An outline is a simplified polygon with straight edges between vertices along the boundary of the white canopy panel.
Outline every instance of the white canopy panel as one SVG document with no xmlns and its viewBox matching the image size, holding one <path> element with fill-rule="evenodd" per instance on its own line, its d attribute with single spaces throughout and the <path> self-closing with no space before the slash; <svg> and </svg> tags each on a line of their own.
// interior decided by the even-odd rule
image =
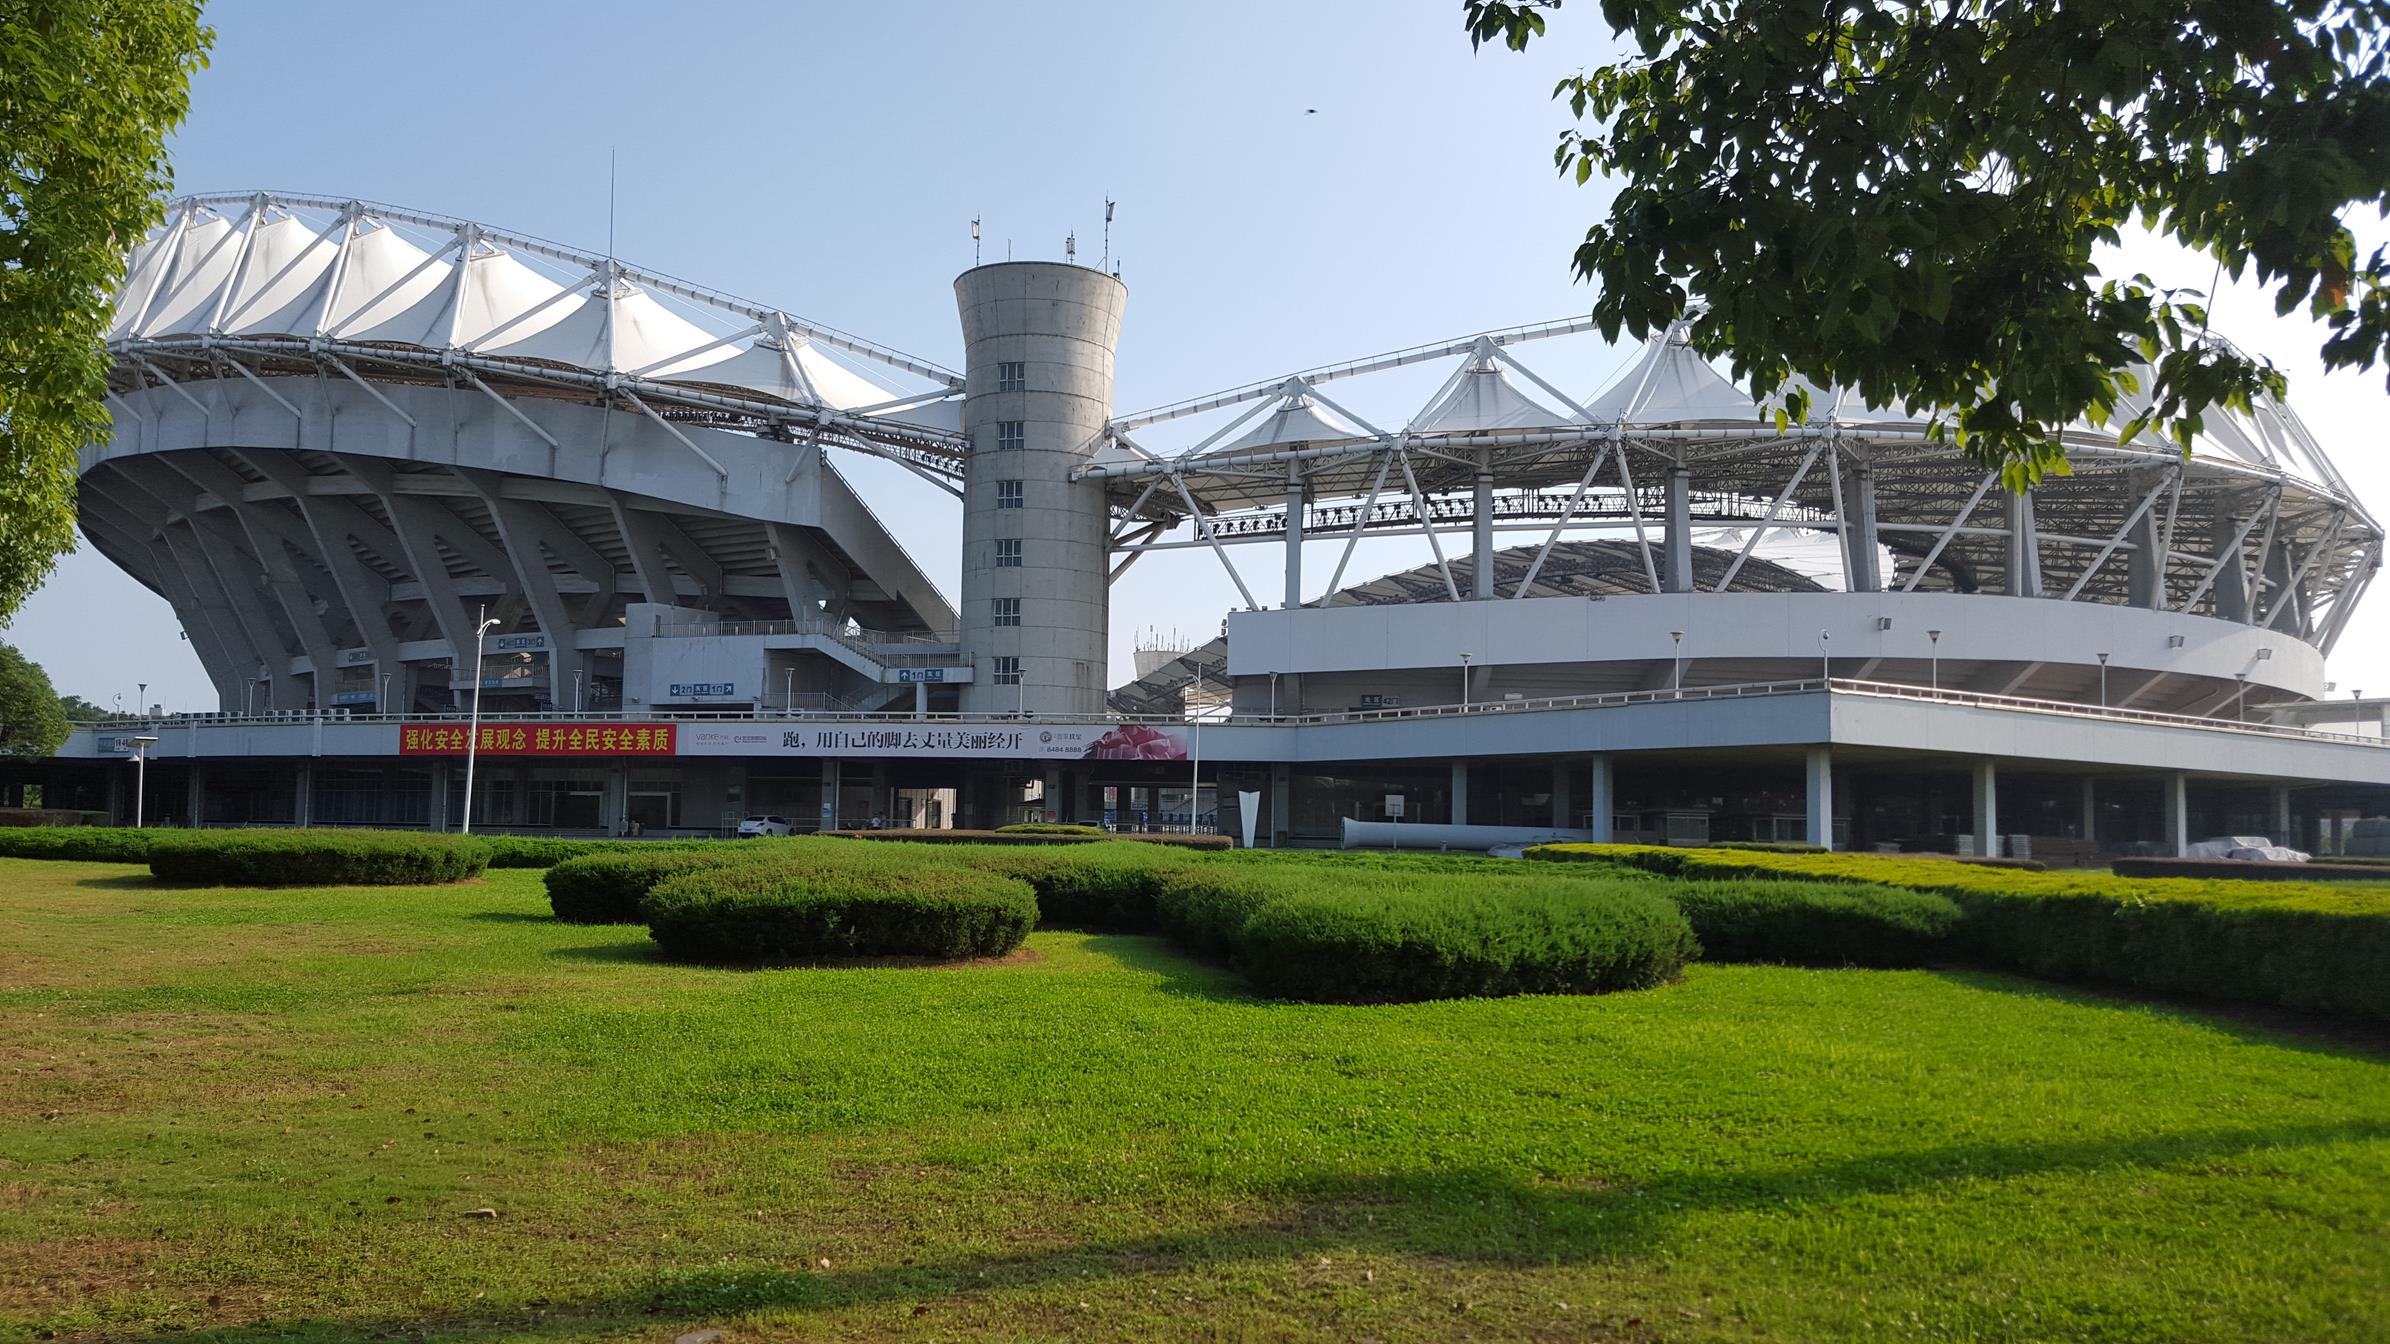
<svg viewBox="0 0 2390 1344">
<path fill-rule="evenodd" d="M 617 261 L 466 222 L 355 201 L 258 193 L 184 198 L 173 206 L 166 223 L 132 251 L 109 340 L 121 350 L 172 349 L 179 343 L 236 340 L 263 350 L 343 348 L 353 355 L 433 363 L 491 361 L 572 371 L 669 402 L 676 390 L 773 408 L 851 413 L 854 423 L 943 439 L 959 436 L 959 375 L 771 309 L 622 265 Z"/>
</svg>

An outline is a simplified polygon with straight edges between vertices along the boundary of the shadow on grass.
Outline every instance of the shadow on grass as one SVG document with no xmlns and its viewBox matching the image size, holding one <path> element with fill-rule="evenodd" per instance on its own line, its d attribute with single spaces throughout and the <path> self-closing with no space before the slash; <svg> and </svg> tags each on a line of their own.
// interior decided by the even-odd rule
<svg viewBox="0 0 2390 1344">
<path fill-rule="evenodd" d="M 557 958 L 614 963 L 662 964 L 668 961 L 661 948 L 650 940 L 643 939 L 638 941 L 588 944 L 550 949 L 545 955 Z"/>
<path fill-rule="evenodd" d="M 468 914 L 464 917 L 469 920 L 499 923 L 524 924 L 553 924 L 562 923 L 552 913 L 516 911 L 480 911 Z"/>
<path fill-rule="evenodd" d="M 1242 976 L 1227 968 L 1184 951 L 1162 934 L 1128 934 L 1040 926 L 1039 932 L 1083 933 L 1085 950 L 1136 971 L 1153 975 L 1161 993 L 1221 1003 L 1259 1003 L 1268 1001 L 1254 994 Z"/>
<path fill-rule="evenodd" d="M 2120 987 L 2065 984 L 2017 974 L 1952 968 L 1933 972 L 1936 977 L 1974 989 L 2101 1009 L 2130 1011 L 2219 1034 L 2241 1043 L 2269 1046 L 2339 1058 L 2377 1062 L 2390 1054 L 2390 1023 L 2356 1021 L 2265 1005 L 2152 992 Z"/>
<path fill-rule="evenodd" d="M 144 869 L 139 872 L 78 879 L 72 884 L 76 887 L 121 890 L 185 889 L 183 884 L 170 883 L 154 877 Z"/>
<path fill-rule="evenodd" d="M 1961 1145 L 1769 1170 L 1686 1173 L 1636 1185 L 1538 1183 L 1478 1168 L 1299 1183 L 1280 1192 L 1281 1213 L 1262 1219 L 1173 1230 L 1146 1236 L 818 1273 L 804 1260 L 663 1270 L 624 1292 L 520 1307 L 487 1304 L 467 1315 L 382 1314 L 335 1321 L 295 1319 L 219 1328 L 166 1330 L 130 1338 L 198 1344 L 343 1344 L 374 1339 L 463 1340 L 490 1334 L 554 1344 L 641 1327 L 691 1328 L 758 1310 L 820 1310 L 966 1302 L 989 1293 L 1098 1280 L 1303 1263 L 1325 1251 L 1415 1255 L 1465 1268 L 1524 1270 L 1664 1252 L 1678 1221 L 1689 1215 L 1748 1212 L 1830 1220 L 1834 1201 L 1929 1192 L 1951 1184 L 2215 1163 L 2251 1151 L 2390 1139 L 2389 1120 L 2235 1129 L 2070 1143 Z"/>
</svg>

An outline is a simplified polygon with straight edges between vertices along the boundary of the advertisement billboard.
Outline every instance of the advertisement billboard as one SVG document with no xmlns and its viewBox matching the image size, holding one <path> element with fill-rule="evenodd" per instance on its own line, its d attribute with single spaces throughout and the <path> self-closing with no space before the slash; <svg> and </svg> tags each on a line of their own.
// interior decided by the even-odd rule
<svg viewBox="0 0 2390 1344">
<path fill-rule="evenodd" d="M 894 757 L 1066 760 L 1185 760 L 1187 752 L 1184 731 L 1125 725 L 1107 730 L 1099 725 L 992 724 L 779 725 L 751 724 L 680 724 L 677 752 L 681 755 L 889 758 Z"/>
<path fill-rule="evenodd" d="M 476 752 L 484 755 L 562 757 L 623 756 L 674 756 L 679 724 L 519 724 L 495 723 L 481 725 Z M 463 725 L 406 725 L 400 731 L 400 755 L 463 755 L 468 748 L 468 728 Z"/>
</svg>

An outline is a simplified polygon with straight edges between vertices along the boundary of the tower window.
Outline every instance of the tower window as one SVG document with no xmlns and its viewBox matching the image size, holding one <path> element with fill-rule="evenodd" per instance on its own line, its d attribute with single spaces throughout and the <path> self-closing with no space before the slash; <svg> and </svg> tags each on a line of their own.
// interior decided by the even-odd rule
<svg viewBox="0 0 2390 1344">
<path fill-rule="evenodd" d="M 1000 567 L 1019 567 L 1023 564 L 1022 541 L 1017 538 L 1004 538 L 995 540 L 995 566 Z"/>
<path fill-rule="evenodd" d="M 993 618 L 992 623 L 996 626 L 1020 626 L 1020 599 L 1016 597 L 999 597 L 991 599 Z"/>
<path fill-rule="evenodd" d="M 993 667 L 992 682 L 999 685 L 1016 685 L 1022 682 L 1022 672 L 1019 656 L 997 656 L 992 659 Z"/>
<path fill-rule="evenodd" d="M 1001 509 L 1006 508 L 1016 509 L 1024 507 L 1023 482 L 1017 479 L 1007 479 L 997 481 L 997 507 Z"/>
<path fill-rule="evenodd" d="M 1025 446 L 1025 432 L 1024 421 L 999 421 L 996 426 L 996 446 L 999 451 L 1018 450 Z"/>
<path fill-rule="evenodd" d="M 1019 392 L 1025 390 L 1025 362 L 998 362 L 997 391 L 1002 392 Z"/>
</svg>

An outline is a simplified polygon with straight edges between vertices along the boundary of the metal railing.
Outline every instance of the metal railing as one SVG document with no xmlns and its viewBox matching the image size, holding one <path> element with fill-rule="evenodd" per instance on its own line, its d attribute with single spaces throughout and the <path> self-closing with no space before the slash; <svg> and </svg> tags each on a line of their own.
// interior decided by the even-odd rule
<svg viewBox="0 0 2390 1344">
<path fill-rule="evenodd" d="M 484 714 L 485 719 L 510 722 L 802 722 L 987 724 L 1018 723 L 1173 726 L 1183 728 L 1277 728 L 1451 719 L 1686 702 L 1699 703 L 1821 693 L 1945 705 L 2378 748 L 2390 747 L 2390 739 L 2273 724 L 1840 678 L 1793 680 L 1377 709 L 1276 714 L 1239 714 L 1191 719 L 1183 715 L 1051 714 L 1008 712 L 857 712 L 825 702 L 823 706 L 728 711 L 673 709 Z M 450 723 L 464 721 L 468 714 L 382 714 L 333 711 L 280 711 L 270 714 L 202 714 L 120 719 L 74 725 L 116 732 L 213 726 L 285 726 L 308 723 Z"/>
</svg>

